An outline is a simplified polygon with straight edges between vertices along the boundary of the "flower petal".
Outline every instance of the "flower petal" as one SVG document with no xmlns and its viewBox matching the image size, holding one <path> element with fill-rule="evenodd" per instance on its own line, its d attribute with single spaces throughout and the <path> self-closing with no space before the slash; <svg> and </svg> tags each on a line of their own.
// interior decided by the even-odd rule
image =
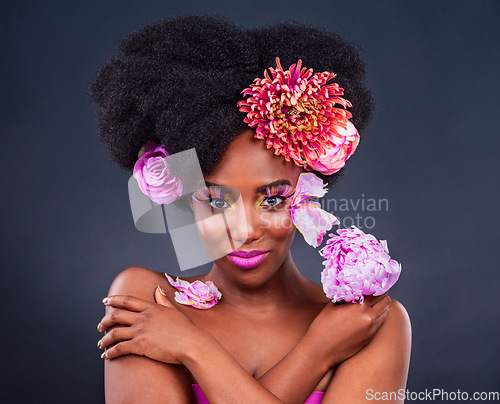
<svg viewBox="0 0 500 404">
<path fill-rule="evenodd" d="M 250 127 L 256 128 L 255 138 L 265 139 L 268 146 L 272 145 L 276 155 L 283 155 L 286 161 L 293 159 L 296 165 L 306 168 L 313 163 L 315 170 L 324 173 L 338 171 L 355 149 L 357 140 L 347 136 L 346 129 L 352 114 L 345 109 L 353 105 L 342 97 L 344 91 L 338 84 L 330 81 L 337 75 L 331 72 L 313 73 L 313 69 L 301 68 L 302 60 L 290 66 L 289 70 L 284 71 L 278 58 L 276 58 L 276 67 L 264 70 L 264 79 L 256 78 L 250 86 L 242 91 L 244 98 L 237 103 L 239 110 L 247 114 L 244 120 Z M 318 159 L 318 154 L 325 154 L 325 158 Z M 339 103 L 343 108 L 335 107 Z M 345 143 L 349 143 L 341 147 Z"/>
<path fill-rule="evenodd" d="M 316 204 L 310 203 L 308 204 L 300 204 L 291 208 L 291 213 L 292 221 L 297 228 L 303 235 L 307 243 L 314 247 L 316 247 L 320 245 L 326 232 L 331 229 L 333 224 L 339 224 L 338 219 L 333 215 L 317 206 Z"/>
<path fill-rule="evenodd" d="M 177 276 L 175 281 L 166 272 L 165 274 L 166 278 L 173 287 L 177 289 L 175 293 L 175 301 L 184 305 L 189 305 L 196 308 L 203 309 L 207 309 L 214 306 L 222 296 L 222 295 L 215 285 L 210 280 L 205 283 L 198 280 L 191 283 L 187 281 L 178 278 Z"/>
<path fill-rule="evenodd" d="M 389 290 L 395 283 L 399 277 L 401 270 L 401 265 L 396 261 L 390 258 L 386 241 L 379 242 L 372 234 L 366 234 L 353 225 L 350 229 L 337 229 L 337 235 L 331 234 L 325 246 L 320 250 L 320 254 L 325 258 L 323 270 L 321 274 L 321 280 L 325 294 L 334 302 L 342 300 L 349 302 L 363 301 L 365 295 L 379 296 Z"/>
<path fill-rule="evenodd" d="M 313 173 L 301 173 L 297 182 L 295 194 L 295 199 L 300 200 L 303 196 L 312 197 L 322 197 L 329 191 L 325 188 L 326 184 L 317 176 Z"/>
</svg>

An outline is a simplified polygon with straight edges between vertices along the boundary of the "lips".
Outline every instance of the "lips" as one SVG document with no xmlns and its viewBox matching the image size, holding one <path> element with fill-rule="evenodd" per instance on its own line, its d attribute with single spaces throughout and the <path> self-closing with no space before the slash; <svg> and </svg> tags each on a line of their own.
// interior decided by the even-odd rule
<svg viewBox="0 0 500 404">
<path fill-rule="evenodd" d="M 242 268 L 251 268 L 256 266 L 262 262 L 267 255 L 268 251 L 253 250 L 248 252 L 242 251 L 234 251 L 227 255 L 228 259 L 236 265 Z"/>
<path fill-rule="evenodd" d="M 234 251 L 229 254 L 229 255 L 243 258 L 249 258 L 254 257 L 265 253 L 268 251 L 253 250 L 251 251 Z"/>
</svg>

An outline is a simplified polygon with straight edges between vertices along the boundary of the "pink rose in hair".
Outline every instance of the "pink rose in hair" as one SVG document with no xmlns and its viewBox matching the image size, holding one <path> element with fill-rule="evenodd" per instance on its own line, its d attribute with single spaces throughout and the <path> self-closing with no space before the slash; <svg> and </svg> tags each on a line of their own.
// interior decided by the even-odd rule
<svg viewBox="0 0 500 404">
<path fill-rule="evenodd" d="M 320 154 L 318 158 L 310 160 L 309 167 L 326 175 L 330 175 L 340 170 L 345 164 L 345 162 L 355 151 L 360 139 L 358 132 L 354 125 L 349 121 L 347 121 L 347 129 L 344 129 L 339 126 L 337 133 L 331 134 L 331 143 L 325 147 L 325 153 Z"/>
<path fill-rule="evenodd" d="M 331 233 L 325 247 L 320 250 L 320 254 L 326 259 L 323 263 L 324 269 L 321 274 L 321 280 L 326 296 L 334 302 L 343 300 L 347 302 L 363 301 L 365 295 L 379 296 L 389 290 L 395 283 L 400 275 L 401 265 L 389 256 L 387 244 L 385 240 L 378 241 L 372 234 L 366 234 L 353 225 L 351 229 L 337 229 L 338 236 Z"/>
<path fill-rule="evenodd" d="M 153 201 L 159 204 L 168 204 L 178 199 L 182 194 L 182 182 L 172 174 L 167 162 L 168 154 L 163 146 L 158 145 L 153 142 L 147 142 L 141 150 L 139 158 L 134 166 L 133 175 L 136 180 L 141 191 Z"/>
</svg>

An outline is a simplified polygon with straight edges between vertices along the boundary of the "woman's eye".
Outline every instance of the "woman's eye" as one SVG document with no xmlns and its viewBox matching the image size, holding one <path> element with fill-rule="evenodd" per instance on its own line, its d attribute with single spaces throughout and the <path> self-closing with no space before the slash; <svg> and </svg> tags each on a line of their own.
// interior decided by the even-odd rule
<svg viewBox="0 0 500 404">
<path fill-rule="evenodd" d="M 285 198 L 284 198 L 277 196 L 273 196 L 265 198 L 261 205 L 268 207 L 273 207 L 278 205 L 283 202 Z"/>
<path fill-rule="evenodd" d="M 229 207 L 230 207 L 230 205 L 226 200 L 222 199 L 213 199 L 210 201 L 210 205 L 214 208 L 219 209 L 225 209 Z"/>
</svg>

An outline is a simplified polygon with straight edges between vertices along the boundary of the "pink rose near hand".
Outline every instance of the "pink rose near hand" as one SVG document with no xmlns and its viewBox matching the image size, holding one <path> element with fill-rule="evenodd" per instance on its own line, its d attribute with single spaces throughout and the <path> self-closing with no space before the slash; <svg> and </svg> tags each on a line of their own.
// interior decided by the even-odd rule
<svg viewBox="0 0 500 404">
<path fill-rule="evenodd" d="M 139 154 L 139 158 L 134 166 L 133 175 L 136 180 L 141 191 L 153 201 L 159 204 L 168 204 L 178 199 L 182 194 L 182 182 L 172 174 L 167 162 L 168 154 L 163 146 L 158 145 L 153 142 L 147 142 Z"/>
<path fill-rule="evenodd" d="M 321 274 L 321 280 L 325 294 L 334 302 L 340 301 L 353 302 L 358 301 L 362 304 L 365 295 L 379 296 L 389 290 L 395 283 L 399 277 L 402 265 L 390 258 L 386 241 L 384 240 L 378 241 L 372 234 L 366 234 L 353 225 L 351 229 L 337 229 L 338 236 L 331 233 L 325 247 L 320 250 L 320 254 L 325 258 L 324 269 Z"/>
</svg>

